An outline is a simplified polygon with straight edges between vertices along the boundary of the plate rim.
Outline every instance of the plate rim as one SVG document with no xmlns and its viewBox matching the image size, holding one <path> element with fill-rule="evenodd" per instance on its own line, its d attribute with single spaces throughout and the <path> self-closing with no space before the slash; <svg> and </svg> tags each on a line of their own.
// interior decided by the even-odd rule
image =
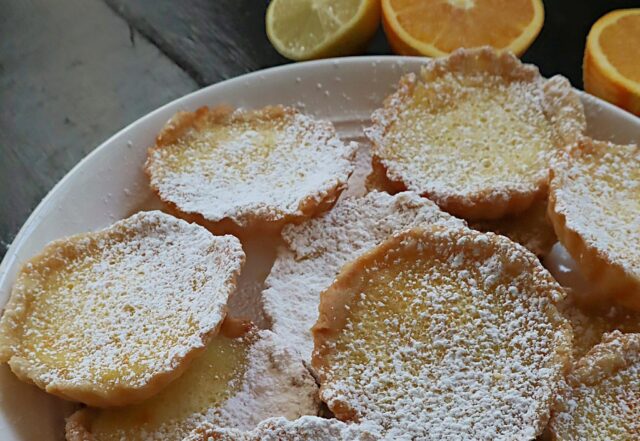
<svg viewBox="0 0 640 441">
<path fill-rule="evenodd" d="M 258 70 L 233 77 L 218 82 L 198 89 L 176 98 L 158 107 L 136 119 L 101 142 L 87 154 L 80 159 L 46 194 L 33 209 L 12 240 L 0 264 L 0 286 L 4 285 L 10 267 L 16 257 L 17 250 L 28 237 L 30 227 L 40 215 L 44 208 L 66 182 L 82 170 L 83 166 L 92 158 L 110 147 L 116 139 L 135 129 L 138 125 L 142 125 L 170 107 L 179 108 L 181 104 L 199 95 L 209 94 L 214 89 L 227 87 L 233 84 L 254 79 L 266 74 L 273 74 L 282 71 L 292 71 L 309 69 L 318 66 L 352 64 L 392 63 L 401 64 L 406 61 L 427 60 L 431 57 L 415 56 L 385 55 L 361 55 L 359 56 L 339 57 L 299 62 L 294 62 Z M 578 93 L 581 98 L 595 103 L 598 107 L 602 107 L 622 118 L 632 123 L 639 123 L 640 119 L 629 112 L 584 91 L 572 86 Z"/>
</svg>

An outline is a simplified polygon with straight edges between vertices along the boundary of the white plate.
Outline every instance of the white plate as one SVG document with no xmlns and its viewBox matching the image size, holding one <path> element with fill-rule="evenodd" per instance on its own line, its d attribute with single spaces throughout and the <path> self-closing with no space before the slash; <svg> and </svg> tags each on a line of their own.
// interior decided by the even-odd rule
<svg viewBox="0 0 640 441">
<path fill-rule="evenodd" d="M 20 263 L 38 252 L 48 241 L 71 234 L 98 229 L 127 216 L 148 205 L 152 196 L 142 171 L 147 148 L 153 144 L 155 136 L 169 117 L 179 110 L 192 110 L 204 105 L 227 104 L 244 107 L 259 107 L 270 104 L 294 105 L 309 113 L 334 122 L 341 136 L 357 140 L 372 111 L 393 88 L 400 75 L 408 71 L 417 71 L 424 59 L 408 57 L 355 57 L 294 64 L 270 69 L 246 75 L 202 89 L 164 106 L 135 122 L 106 141 L 77 165 L 57 184 L 32 213 L 13 242 L 0 266 L 0 304 L 4 305 L 9 296 L 11 286 Z M 5 365 L 0 370 L 0 440 L 52 440 L 61 438 L 63 417 L 69 410 L 69 405 L 15 379 Z M 590 132 L 593 137 L 624 143 L 640 141 L 640 119 L 596 98 L 583 94 Z M 268 260 L 273 254 L 271 248 L 249 243 L 249 251 L 259 255 L 249 261 L 249 276 L 244 279 L 245 286 L 257 292 L 261 281 L 266 276 L 264 268 L 251 262 Z"/>
</svg>

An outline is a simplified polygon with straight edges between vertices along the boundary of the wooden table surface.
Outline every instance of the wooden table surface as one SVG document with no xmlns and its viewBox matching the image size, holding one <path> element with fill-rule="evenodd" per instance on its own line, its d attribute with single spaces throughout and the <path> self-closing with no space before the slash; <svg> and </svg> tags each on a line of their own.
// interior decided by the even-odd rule
<svg viewBox="0 0 640 441">
<path fill-rule="evenodd" d="M 0 257 L 4 254 L 11 241 L 32 210 L 56 182 L 85 155 L 118 130 L 163 104 L 200 87 L 252 71 L 288 62 L 269 45 L 264 28 L 265 0 L 72 0 L 0 0 Z M 592 22 L 609 10 L 640 6 L 639 0 L 547 0 L 544 29 L 523 59 L 538 65 L 544 75 L 563 74 L 577 87 L 582 87 L 581 65 L 585 39 Z M 390 54 L 383 34 L 380 30 L 366 52 L 370 54 Z"/>
</svg>

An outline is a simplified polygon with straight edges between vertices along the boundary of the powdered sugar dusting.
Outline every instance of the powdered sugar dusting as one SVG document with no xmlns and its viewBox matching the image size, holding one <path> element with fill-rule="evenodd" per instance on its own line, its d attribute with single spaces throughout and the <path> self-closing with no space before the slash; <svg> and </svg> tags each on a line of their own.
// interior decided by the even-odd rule
<svg viewBox="0 0 640 441">
<path fill-rule="evenodd" d="M 282 416 L 289 419 L 294 419 L 303 415 L 317 415 L 318 411 L 317 386 L 313 378 L 305 367 L 298 353 L 291 348 L 286 340 L 270 331 L 264 330 L 259 332 L 259 339 L 252 345 L 248 357 L 249 361 L 242 388 L 220 408 L 221 425 L 247 430 L 251 429 L 264 419 L 273 416 Z"/>
<path fill-rule="evenodd" d="M 545 81 L 534 66 L 522 65 L 513 55 L 499 54 L 486 48 L 477 50 L 458 50 L 447 58 L 432 60 L 426 64 L 419 76 L 412 74 L 403 77 L 396 93 L 386 99 L 384 108 L 378 110 L 372 115 L 373 125 L 365 132 L 374 144 L 373 152 L 386 168 L 390 179 L 404 183 L 408 189 L 427 196 L 446 209 L 453 204 L 458 207 L 492 202 L 506 204 L 515 195 L 525 196 L 543 192 L 547 179 L 550 157 L 557 148 L 565 144 L 570 132 L 584 129 L 584 114 L 579 100 L 566 81 L 554 81 L 549 93 L 544 89 Z M 581 121 L 558 128 L 560 114 L 567 119 L 573 115 Z M 556 110 L 553 105 L 573 106 L 573 112 Z"/>
<path fill-rule="evenodd" d="M 372 161 L 372 155 L 370 142 L 366 140 L 362 140 L 358 145 L 359 145 L 356 155 L 354 170 L 347 183 L 347 187 L 341 195 L 340 198 L 364 196 L 367 192 L 366 185 L 367 176 L 371 175 L 372 169 L 371 163 Z"/>
<path fill-rule="evenodd" d="M 570 441 L 581 441 L 587 439 L 604 439 L 614 441 L 625 441 L 637 438 L 640 433 L 640 408 L 636 405 L 640 399 L 640 334 L 624 334 L 617 331 L 605 335 L 602 343 L 596 346 L 583 358 L 577 364 L 574 372 L 568 377 L 566 386 L 556 405 L 557 408 L 550 424 L 551 432 L 559 439 Z"/>
<path fill-rule="evenodd" d="M 318 415 L 317 385 L 297 353 L 291 349 L 277 336 L 269 331 L 254 331 L 239 339 L 217 338 L 202 361 L 198 359 L 187 373 L 159 395 L 141 405 L 128 408 L 101 411 L 92 410 L 93 415 L 86 419 L 84 430 L 97 440 L 159 441 L 182 440 L 194 429 L 205 426 L 243 430 L 253 430 L 262 420 L 276 416 L 292 419 L 305 415 Z"/>
<path fill-rule="evenodd" d="M 254 430 L 246 432 L 238 430 L 221 428 L 211 425 L 204 425 L 193 431 L 185 441 L 203 441 L 207 440 L 236 441 L 335 441 L 373 441 L 382 439 L 381 428 L 370 422 L 359 424 L 348 424 L 335 419 L 327 419 L 311 416 L 305 416 L 295 420 L 291 421 L 281 417 L 277 418 L 270 418 L 260 423 Z"/>
<path fill-rule="evenodd" d="M 282 235 L 287 246 L 280 248 L 272 270 L 265 283 L 266 288 L 263 292 L 263 303 L 266 314 L 271 319 L 273 331 L 283 336 L 295 347 L 300 350 L 305 360 L 310 358 L 313 345 L 310 329 L 317 319 L 320 292 L 329 286 L 342 266 L 398 231 L 427 223 L 446 223 L 460 225 L 464 223 L 441 211 L 435 204 L 412 193 L 407 192 L 392 196 L 385 193 L 372 192 L 361 198 L 347 198 L 339 201 L 333 210 L 320 217 L 295 226 L 291 225 L 284 228 Z"/>
<path fill-rule="evenodd" d="M 331 123 L 314 119 L 291 109 L 279 108 L 267 108 L 260 111 L 236 111 L 221 120 L 206 121 L 199 127 L 189 129 L 173 143 L 151 149 L 147 163 L 152 185 L 163 199 L 175 204 L 182 212 L 200 214 L 210 221 L 219 221 L 227 217 L 243 227 L 253 218 L 276 222 L 288 216 L 304 216 L 303 207 L 311 201 L 319 203 L 344 186 L 353 168 L 352 162 L 357 147 L 355 143 L 346 144 L 339 140 Z"/>
<path fill-rule="evenodd" d="M 545 115 L 555 129 L 557 134 L 561 138 L 561 142 L 567 147 L 577 141 L 586 131 L 587 126 L 584 108 L 579 96 L 572 87 L 568 79 L 560 75 L 555 75 L 544 82 L 543 89 L 544 97 L 543 104 Z"/>
<path fill-rule="evenodd" d="M 13 366 L 35 373 L 35 382 L 74 396 L 75 391 L 96 390 L 108 395 L 114 390 L 143 388 L 158 375 L 173 371 L 190 351 L 205 345 L 224 317 L 226 303 L 244 258 L 240 242 L 233 236 L 215 237 L 203 228 L 158 212 L 141 212 L 102 231 L 80 235 L 54 242 L 25 266 L 19 276 L 2 322 L 2 356 Z"/>
<path fill-rule="evenodd" d="M 270 331 L 261 330 L 248 352 L 245 371 L 242 377 L 239 389 L 223 403 L 202 413 L 193 415 L 182 421 L 169 423 L 146 439 L 161 440 L 173 439 L 180 440 L 192 430 L 206 423 L 217 426 L 245 430 L 251 430 L 261 421 L 269 417 L 280 416 L 291 419 L 310 414 L 315 416 L 318 411 L 317 384 L 304 366 L 298 354 L 287 346 L 285 342 Z"/>
<path fill-rule="evenodd" d="M 555 202 L 554 211 L 565 217 L 567 229 L 577 232 L 590 248 L 594 249 L 608 261 L 623 268 L 625 272 L 640 280 L 640 148 L 635 145 L 617 145 L 603 142 L 583 140 L 555 163 L 553 169 L 554 175 L 551 186 L 551 192 Z"/>
<path fill-rule="evenodd" d="M 500 440 L 531 439 L 541 432 L 548 418 L 550 406 L 570 350 L 570 329 L 552 304 L 563 297 L 562 290 L 531 254 L 501 236 L 477 233 L 467 229 L 442 229 L 432 227 L 400 234 L 343 270 L 333 287 L 324 293 L 320 308 L 325 319 L 316 325 L 317 344 L 312 365 L 318 370 L 321 386 L 321 397 L 340 418 L 358 421 L 372 421 L 384 427 L 387 439 L 496 439 Z"/>
</svg>

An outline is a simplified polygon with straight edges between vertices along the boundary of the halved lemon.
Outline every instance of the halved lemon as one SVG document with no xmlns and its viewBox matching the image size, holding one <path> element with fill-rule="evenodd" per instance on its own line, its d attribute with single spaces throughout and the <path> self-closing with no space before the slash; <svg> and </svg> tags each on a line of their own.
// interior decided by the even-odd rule
<svg viewBox="0 0 640 441">
<path fill-rule="evenodd" d="M 640 116 L 640 8 L 613 11 L 600 18 L 592 27 L 588 35 L 584 58 L 583 73 L 584 86 L 586 91 Z"/>
<path fill-rule="evenodd" d="M 531 45 L 541 30 L 544 20 L 544 8 L 541 0 L 382 0 L 383 26 L 392 49 L 397 53 L 407 55 L 443 56 L 459 48 L 470 48 L 488 45 L 500 50 L 508 50 L 519 56 Z"/>
<path fill-rule="evenodd" d="M 304 60 L 353 54 L 363 49 L 378 27 L 380 20 L 380 0 L 273 0 L 268 7 L 266 17 L 266 26 L 268 38 L 279 53 L 288 58 L 295 60 Z"/>
</svg>

